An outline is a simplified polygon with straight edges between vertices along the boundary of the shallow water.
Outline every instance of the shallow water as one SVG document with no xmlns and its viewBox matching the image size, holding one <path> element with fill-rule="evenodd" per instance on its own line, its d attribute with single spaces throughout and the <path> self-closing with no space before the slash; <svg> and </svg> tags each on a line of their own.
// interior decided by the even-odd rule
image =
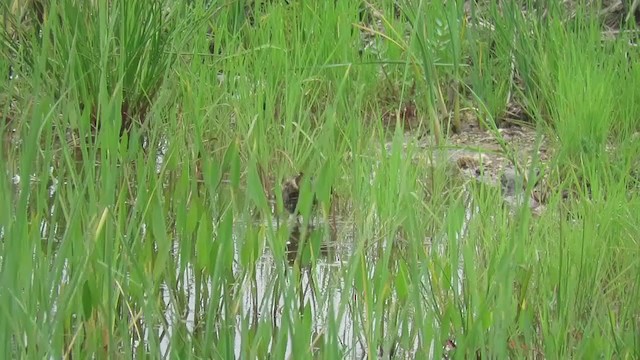
<svg viewBox="0 0 640 360">
<path fill-rule="evenodd" d="M 345 291 L 350 291 L 346 295 L 350 304 L 358 299 L 351 290 L 351 284 L 345 284 L 342 278 L 342 273 L 356 245 L 350 236 L 353 225 L 346 221 L 340 221 L 338 228 L 338 241 L 327 236 L 320 252 L 321 256 L 314 265 L 302 269 L 299 286 L 303 291 L 303 301 L 311 307 L 313 330 L 315 334 L 323 333 L 328 316 L 337 314 L 345 305 L 341 303 Z M 242 303 L 237 316 L 235 335 L 235 357 L 240 359 L 243 338 L 241 324 L 243 318 L 261 322 L 270 321 L 275 328 L 279 327 L 284 304 L 282 297 L 278 296 L 277 303 L 274 303 L 273 290 L 275 279 L 278 275 L 276 263 L 269 249 L 265 249 L 255 268 L 255 289 L 249 280 L 243 280 L 242 289 Z M 169 334 L 162 339 L 161 350 L 163 354 L 168 354 L 171 336 L 175 321 L 185 321 L 188 331 L 193 332 L 196 325 L 194 315 L 196 311 L 195 296 L 195 278 L 190 265 L 182 275 L 189 307 L 186 317 L 181 318 L 176 316 L 174 307 L 168 290 L 164 292 L 163 299 L 167 307 L 166 320 L 167 328 L 155 330 L 161 333 L 165 331 Z M 362 315 L 353 312 L 353 307 L 348 305 L 348 309 L 341 317 L 332 319 L 339 325 L 339 340 L 345 354 L 345 358 L 359 359 L 367 357 L 365 340 L 360 338 L 362 331 L 355 331 L 355 318 Z M 294 227 L 287 248 L 288 254 L 293 254 L 286 269 L 291 270 L 297 249 L 299 235 Z M 466 208 L 464 223 L 455 237 L 461 238 L 467 230 L 467 224 L 473 213 L 471 208 Z M 412 349 L 405 349 L 395 355 L 411 359 L 418 349 L 418 339 Z M 456 282 L 457 290 L 462 293 L 462 259 L 460 259 Z M 286 352 L 288 358 L 295 358 L 292 353 L 291 334 Z M 310 232 L 321 231 L 323 225 L 316 222 L 316 227 L 311 227 Z M 389 358 L 379 353 L 374 354 L 374 358 Z M 243 271 L 236 265 L 234 272 L 240 275 Z M 431 344 L 431 353 L 433 353 L 435 344 Z M 237 262 L 239 256 L 236 250 L 235 254 Z M 175 275 L 180 276 L 179 269 Z"/>
<path fill-rule="evenodd" d="M 365 339 L 361 338 L 362 330 L 356 330 L 357 318 L 362 315 L 354 309 L 355 295 L 350 284 L 345 284 L 342 277 L 344 268 L 357 245 L 352 237 L 354 224 L 348 219 L 338 217 L 335 224 L 336 232 L 335 237 L 321 232 L 327 229 L 320 219 L 313 219 L 310 233 L 320 232 L 323 240 L 317 261 L 311 266 L 303 268 L 298 286 L 303 290 L 303 303 L 310 305 L 314 334 L 322 334 L 329 316 L 336 316 L 341 308 L 345 308 L 344 299 L 349 299 L 347 309 L 341 316 L 333 319 L 338 325 L 340 344 L 347 358 L 359 359 L 367 357 L 367 349 Z M 246 319 L 271 322 L 275 328 L 280 327 L 280 320 L 285 304 L 280 295 L 274 303 L 273 288 L 278 272 L 278 267 L 268 246 L 255 265 L 255 288 L 248 279 L 241 279 L 242 302 L 236 316 L 234 350 L 236 358 L 241 358 L 243 336 L 242 321 Z M 165 326 L 152 329 L 141 321 L 142 334 L 139 338 L 132 330 L 134 353 L 136 348 L 150 346 L 149 335 L 154 332 L 160 339 L 160 350 L 162 354 L 169 354 L 176 326 L 184 326 L 192 336 L 198 325 L 195 316 L 197 309 L 195 288 L 198 286 L 192 265 L 188 265 L 184 271 L 176 269 L 176 276 L 181 279 L 180 290 L 188 305 L 185 313 L 178 316 L 176 300 L 171 294 L 173 290 L 163 287 L 162 298 L 165 308 Z M 294 228 L 286 249 L 290 263 L 286 268 L 291 271 L 298 250 L 300 234 Z M 465 215 L 460 229 L 455 236 L 460 240 L 466 235 L 468 223 L 476 209 L 471 208 L 470 194 L 465 202 Z M 239 267 L 239 252 L 236 238 L 234 273 L 238 276 L 245 274 L 246 270 Z M 394 355 L 402 357 L 412 358 L 419 346 L 416 339 L 413 349 L 404 349 Z M 460 259 L 457 276 L 454 280 L 458 291 L 462 293 L 462 259 Z M 57 231 L 58 223 L 51 227 L 44 219 L 40 225 L 44 239 L 49 231 Z M 50 170 L 52 180 L 48 196 L 53 197 L 57 191 L 58 181 Z M 174 256 L 177 264 L 181 264 L 178 246 L 180 241 L 176 239 L 174 243 Z M 288 357 L 295 358 L 292 353 L 291 335 L 286 351 Z M 162 149 L 157 162 L 158 172 L 163 161 Z M 65 273 L 65 277 L 62 281 L 68 284 L 69 280 Z M 372 357 L 382 358 L 381 354 L 372 354 Z M 207 283 L 207 288 L 211 293 L 211 284 Z M 0 239 L 5 231 L 0 228 Z M 15 185 L 21 185 L 20 180 L 16 180 Z M 432 354 L 435 344 L 430 344 Z M 51 215 L 55 210 L 55 204 L 51 209 Z M 443 247 L 434 251 L 446 251 Z M 399 335 L 390 335 L 393 339 Z M 235 226 L 243 226 L 240 222 Z"/>
</svg>

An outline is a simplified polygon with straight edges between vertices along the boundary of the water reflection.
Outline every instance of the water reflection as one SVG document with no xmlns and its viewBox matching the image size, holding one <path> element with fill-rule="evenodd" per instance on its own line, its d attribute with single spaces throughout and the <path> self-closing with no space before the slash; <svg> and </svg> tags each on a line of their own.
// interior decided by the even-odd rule
<svg viewBox="0 0 640 360">
<path fill-rule="evenodd" d="M 324 233 L 323 229 L 310 225 L 304 227 L 301 223 L 296 223 L 290 232 L 288 240 L 286 244 L 286 253 L 289 265 L 293 265 L 297 259 L 303 266 L 307 266 L 321 258 L 330 262 L 336 260 L 335 256 L 335 246 L 331 243 L 336 239 L 327 238 Z M 329 251 L 333 249 L 334 251 Z"/>
<path fill-rule="evenodd" d="M 236 327 L 232 346 L 236 358 L 243 358 L 243 347 L 261 335 L 256 331 L 266 323 L 272 325 L 276 334 L 283 323 L 282 316 L 287 312 L 285 300 L 286 290 L 278 286 L 296 281 L 296 300 L 294 312 L 308 310 L 311 318 L 313 351 L 317 351 L 331 335 L 326 336 L 326 328 L 330 323 L 337 324 L 341 351 L 352 359 L 366 356 L 382 358 L 411 356 L 419 346 L 416 339 L 401 347 L 396 344 L 397 334 L 384 334 L 390 338 L 384 350 L 381 345 L 374 345 L 376 353 L 369 354 L 362 330 L 363 303 L 357 297 L 350 283 L 345 282 L 343 259 L 351 257 L 354 251 L 353 239 L 347 235 L 354 233 L 352 223 L 340 221 L 338 237 L 335 223 L 330 225 L 318 220 L 309 224 L 299 222 L 296 217 L 296 222 L 287 230 L 285 247 L 287 276 L 285 280 L 280 279 L 272 251 L 267 248 L 251 270 L 239 266 L 239 250 L 236 246 L 236 263 L 233 270 L 233 279 L 224 290 L 229 292 L 229 298 L 242 297 L 240 306 L 230 305 L 210 296 L 216 292 L 210 281 L 201 282 L 202 275 L 190 264 L 175 269 L 176 282 L 173 287 L 164 286 L 162 290 L 162 304 L 166 318 L 161 326 L 152 319 L 147 323 L 142 315 L 136 315 L 132 322 L 132 348 L 145 349 L 159 345 L 163 354 L 168 357 L 174 350 L 171 339 L 187 336 L 192 339 L 200 337 L 207 319 L 209 306 L 234 310 L 228 314 L 235 317 L 220 319 L 221 324 L 232 324 Z M 461 229 L 454 235 L 459 241 L 468 234 L 467 224 L 473 212 L 467 207 Z M 43 221 L 43 233 L 57 232 L 58 221 Z M 176 264 L 182 264 L 180 253 L 180 239 L 175 239 L 173 253 Z M 462 262 L 456 280 L 452 284 L 462 293 Z M 59 187 L 56 180 L 51 184 L 49 197 L 53 197 Z M 238 231 L 233 240 L 237 244 L 243 225 L 237 223 Z M 287 346 L 288 357 L 295 358 L 290 342 Z M 266 347 L 274 346 L 275 339 L 268 339 Z M 297 269 L 300 276 L 291 276 Z M 51 214 L 57 209 L 52 204 Z M 384 317 L 385 326 L 388 319 Z M 3 231 L 0 227 L 0 238 Z"/>
</svg>

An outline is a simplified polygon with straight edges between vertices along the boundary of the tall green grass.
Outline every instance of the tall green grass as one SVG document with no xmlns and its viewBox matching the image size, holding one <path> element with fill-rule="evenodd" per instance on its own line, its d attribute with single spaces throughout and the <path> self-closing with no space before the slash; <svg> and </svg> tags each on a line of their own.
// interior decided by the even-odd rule
<svg viewBox="0 0 640 360">
<path fill-rule="evenodd" d="M 0 201 L 0 353 L 9 358 L 79 357 L 254 358 L 374 358 L 383 353 L 398 358 L 484 357 L 561 358 L 575 357 L 634 358 L 640 353 L 637 335 L 640 274 L 638 228 L 637 63 L 626 61 L 638 53 L 625 39 L 603 43 L 598 18 L 588 8 L 578 8 L 575 18 L 554 6 L 544 13 L 486 2 L 465 10 L 464 2 L 268 2 L 94 1 L 52 0 L 40 32 L 32 31 L 33 22 L 8 10 L 0 69 L 6 75 L 10 67 L 18 78 L 0 80 L 2 128 Z M 454 164 L 426 161 L 440 158 L 449 134 L 461 130 L 465 112 L 492 131 L 512 101 L 518 101 L 542 136 L 552 139 L 554 155 L 546 165 L 550 199 L 543 214 L 535 217 L 528 208 L 509 210 L 495 187 L 458 177 Z M 416 102 L 417 134 L 437 139 L 425 150 L 399 127 L 382 120 L 389 109 L 400 109 L 407 100 Z M 300 228 L 282 207 L 282 180 L 301 171 L 312 176 L 302 184 Z M 361 30 L 377 45 L 363 52 Z M 311 208 L 314 190 L 320 205 Z M 564 201 L 564 189 L 574 194 Z"/>
</svg>

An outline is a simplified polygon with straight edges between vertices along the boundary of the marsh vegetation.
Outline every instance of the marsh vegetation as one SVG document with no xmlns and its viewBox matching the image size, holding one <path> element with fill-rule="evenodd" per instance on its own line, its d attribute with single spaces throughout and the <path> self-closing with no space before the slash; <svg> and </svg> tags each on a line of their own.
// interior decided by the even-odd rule
<svg viewBox="0 0 640 360">
<path fill-rule="evenodd" d="M 635 16 L 638 1 L 571 2 L 563 1 L 370 1 L 4 0 L 0 72 L 0 353 L 6 358 L 133 358 L 295 359 L 312 358 L 637 358 L 640 353 L 640 185 L 640 67 Z"/>
</svg>

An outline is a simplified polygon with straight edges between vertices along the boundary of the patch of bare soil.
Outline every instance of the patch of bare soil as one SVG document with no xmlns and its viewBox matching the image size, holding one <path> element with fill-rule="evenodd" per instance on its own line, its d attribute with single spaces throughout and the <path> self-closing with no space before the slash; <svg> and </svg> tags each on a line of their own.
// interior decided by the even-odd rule
<svg viewBox="0 0 640 360">
<path fill-rule="evenodd" d="M 464 180 L 480 182 L 492 186 L 497 186 L 501 188 L 505 201 L 512 205 L 522 204 L 522 199 L 517 198 L 529 181 L 534 181 L 534 192 L 528 202 L 535 214 L 544 210 L 539 179 L 528 179 L 530 173 L 539 173 L 538 169 L 546 167 L 552 154 L 548 140 L 536 133 L 535 129 L 529 126 L 521 126 L 505 123 L 508 127 L 499 128 L 495 131 L 482 128 L 475 121 L 466 121 L 458 133 L 449 135 L 444 146 L 436 146 L 432 136 L 421 137 L 417 142 L 420 149 L 415 160 L 455 168 Z M 405 142 L 407 143 L 416 139 L 417 135 L 408 131 Z M 535 159 L 535 170 L 531 172 L 531 166 Z M 387 144 L 387 151 L 391 149 L 391 144 Z"/>
<path fill-rule="evenodd" d="M 486 181 L 496 182 L 506 170 L 521 171 L 527 169 L 536 156 L 541 164 L 545 164 L 550 158 L 549 145 L 545 138 L 539 139 L 534 128 L 527 126 L 511 126 L 497 129 L 497 134 L 493 131 L 483 129 L 474 124 L 468 124 L 462 131 L 449 137 L 449 144 L 459 149 L 453 151 L 453 159 L 461 170 L 474 170 L 474 174 L 480 174 L 484 176 Z M 516 170 L 516 165 L 520 168 Z"/>
<path fill-rule="evenodd" d="M 530 179 L 529 175 L 536 177 L 540 174 L 540 168 L 545 168 L 550 158 L 550 146 L 544 137 L 540 137 L 533 128 L 529 127 L 512 126 L 498 129 L 499 135 L 476 128 L 453 136 L 451 142 L 464 146 L 478 149 L 475 156 L 467 154 L 462 154 L 456 158 L 456 164 L 465 176 L 474 178 L 483 182 L 499 185 L 506 203 L 512 206 L 517 206 L 525 202 L 530 206 L 534 214 L 539 215 L 545 208 L 546 189 L 545 191 L 539 178 Z M 534 187 L 530 198 L 524 201 L 522 192 L 529 181 L 533 182 Z M 535 159 L 535 169 L 531 168 Z M 499 142 L 504 140 L 503 147 Z"/>
</svg>

